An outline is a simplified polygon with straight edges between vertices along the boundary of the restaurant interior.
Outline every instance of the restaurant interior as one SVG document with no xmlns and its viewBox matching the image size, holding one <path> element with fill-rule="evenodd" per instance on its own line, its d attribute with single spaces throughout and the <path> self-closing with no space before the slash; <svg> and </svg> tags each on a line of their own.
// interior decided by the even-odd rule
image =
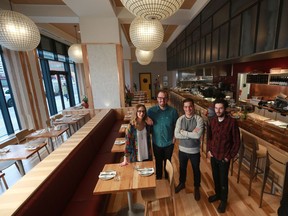
<svg viewBox="0 0 288 216">
<path fill-rule="evenodd" d="M 207 126 L 209 122 L 209 110 L 213 109 L 213 101 L 217 98 L 224 98 L 228 103 L 227 114 L 237 120 L 241 136 L 241 144 L 238 154 L 230 162 L 228 206 L 224 215 L 288 215 L 288 210 L 283 209 L 288 200 L 288 39 L 287 20 L 288 0 L 131 0 L 87 1 L 69 0 L 1 0 L 0 9 L 0 215 L 108 215 L 223 215 L 217 211 L 217 202 L 211 204 L 207 198 L 215 193 L 210 162 L 206 160 Z M 163 89 L 169 93 L 169 105 L 175 108 L 180 116 L 184 114 L 182 101 L 186 98 L 193 98 L 195 105 L 195 113 L 204 119 L 204 131 L 201 137 L 201 174 L 200 201 L 194 200 L 194 184 L 192 166 L 188 162 L 186 188 L 178 193 L 174 191 L 179 182 L 179 139 L 175 143 L 172 159 L 165 168 L 170 178 L 158 180 L 155 173 L 155 160 L 130 163 L 126 166 L 120 166 L 125 151 L 127 129 L 137 113 L 134 106 L 144 104 L 147 109 L 157 105 L 157 92 Z"/>
</svg>

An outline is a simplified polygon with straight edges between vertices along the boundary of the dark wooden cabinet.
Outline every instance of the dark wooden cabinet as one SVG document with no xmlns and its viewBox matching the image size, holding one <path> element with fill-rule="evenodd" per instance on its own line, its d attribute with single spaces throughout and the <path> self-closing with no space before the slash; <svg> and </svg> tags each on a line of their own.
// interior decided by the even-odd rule
<svg viewBox="0 0 288 216">
<path fill-rule="evenodd" d="M 207 5 L 191 22 L 186 28 L 170 45 L 167 49 L 167 69 L 171 70 L 184 68 L 201 66 L 215 62 L 231 60 L 239 60 L 243 57 L 255 56 L 255 55 L 288 48 L 288 21 L 287 17 L 288 11 L 288 0 L 211 0 Z"/>
</svg>

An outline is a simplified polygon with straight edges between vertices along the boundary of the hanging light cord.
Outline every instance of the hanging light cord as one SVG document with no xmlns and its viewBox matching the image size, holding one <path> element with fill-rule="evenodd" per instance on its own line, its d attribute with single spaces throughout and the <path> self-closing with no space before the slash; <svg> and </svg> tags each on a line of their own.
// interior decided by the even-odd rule
<svg viewBox="0 0 288 216">
<path fill-rule="evenodd" d="M 11 0 L 9 0 L 10 8 L 12 12 L 13 10 Z"/>
<path fill-rule="evenodd" d="M 74 25 L 75 29 L 76 44 L 77 43 L 78 44 L 77 30 L 77 25 Z"/>
</svg>

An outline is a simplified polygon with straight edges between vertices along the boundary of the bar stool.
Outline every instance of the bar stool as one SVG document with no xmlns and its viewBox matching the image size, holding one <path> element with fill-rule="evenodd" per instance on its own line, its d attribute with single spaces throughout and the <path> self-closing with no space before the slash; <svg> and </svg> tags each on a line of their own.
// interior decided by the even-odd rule
<svg viewBox="0 0 288 216">
<path fill-rule="evenodd" d="M 275 188 L 279 188 L 283 192 L 285 181 L 287 185 L 287 181 L 288 182 L 286 171 L 287 172 L 288 161 L 288 157 L 282 154 L 278 151 L 275 149 L 271 147 L 268 148 L 267 156 L 266 165 L 265 167 L 263 180 L 260 197 L 260 203 L 259 207 L 262 207 L 263 196 L 264 194 L 265 193 L 276 195 L 275 190 Z M 265 189 L 268 177 L 271 181 L 271 187 L 269 192 L 265 192 Z"/>
<path fill-rule="evenodd" d="M 258 143 L 257 139 L 248 133 L 244 131 L 242 131 L 242 143 L 240 147 L 239 154 L 239 167 L 238 172 L 237 183 L 239 183 L 241 167 L 242 167 L 242 163 L 244 158 L 250 163 L 249 172 L 249 181 L 248 196 L 252 195 L 251 194 L 251 192 L 252 180 L 257 176 L 259 169 L 258 164 L 260 159 L 264 159 L 266 158 L 267 148 L 261 145 L 258 145 Z"/>
</svg>

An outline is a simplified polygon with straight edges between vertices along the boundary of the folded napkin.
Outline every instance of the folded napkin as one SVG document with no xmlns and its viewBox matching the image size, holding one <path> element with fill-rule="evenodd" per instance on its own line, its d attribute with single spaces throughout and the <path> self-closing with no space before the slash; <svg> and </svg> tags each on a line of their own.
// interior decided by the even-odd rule
<svg viewBox="0 0 288 216">
<path fill-rule="evenodd" d="M 116 175 L 116 171 L 103 171 L 105 172 L 100 172 L 99 176 L 97 176 L 101 179 L 107 180 L 110 179 L 114 178 Z"/>
<path fill-rule="evenodd" d="M 125 144 L 125 140 L 117 140 L 113 143 L 115 144 L 119 144 L 117 145 L 121 144 Z"/>
<path fill-rule="evenodd" d="M 148 176 L 153 174 L 154 172 L 154 168 L 144 168 L 142 169 L 138 169 L 139 174 L 143 176 Z"/>
</svg>

